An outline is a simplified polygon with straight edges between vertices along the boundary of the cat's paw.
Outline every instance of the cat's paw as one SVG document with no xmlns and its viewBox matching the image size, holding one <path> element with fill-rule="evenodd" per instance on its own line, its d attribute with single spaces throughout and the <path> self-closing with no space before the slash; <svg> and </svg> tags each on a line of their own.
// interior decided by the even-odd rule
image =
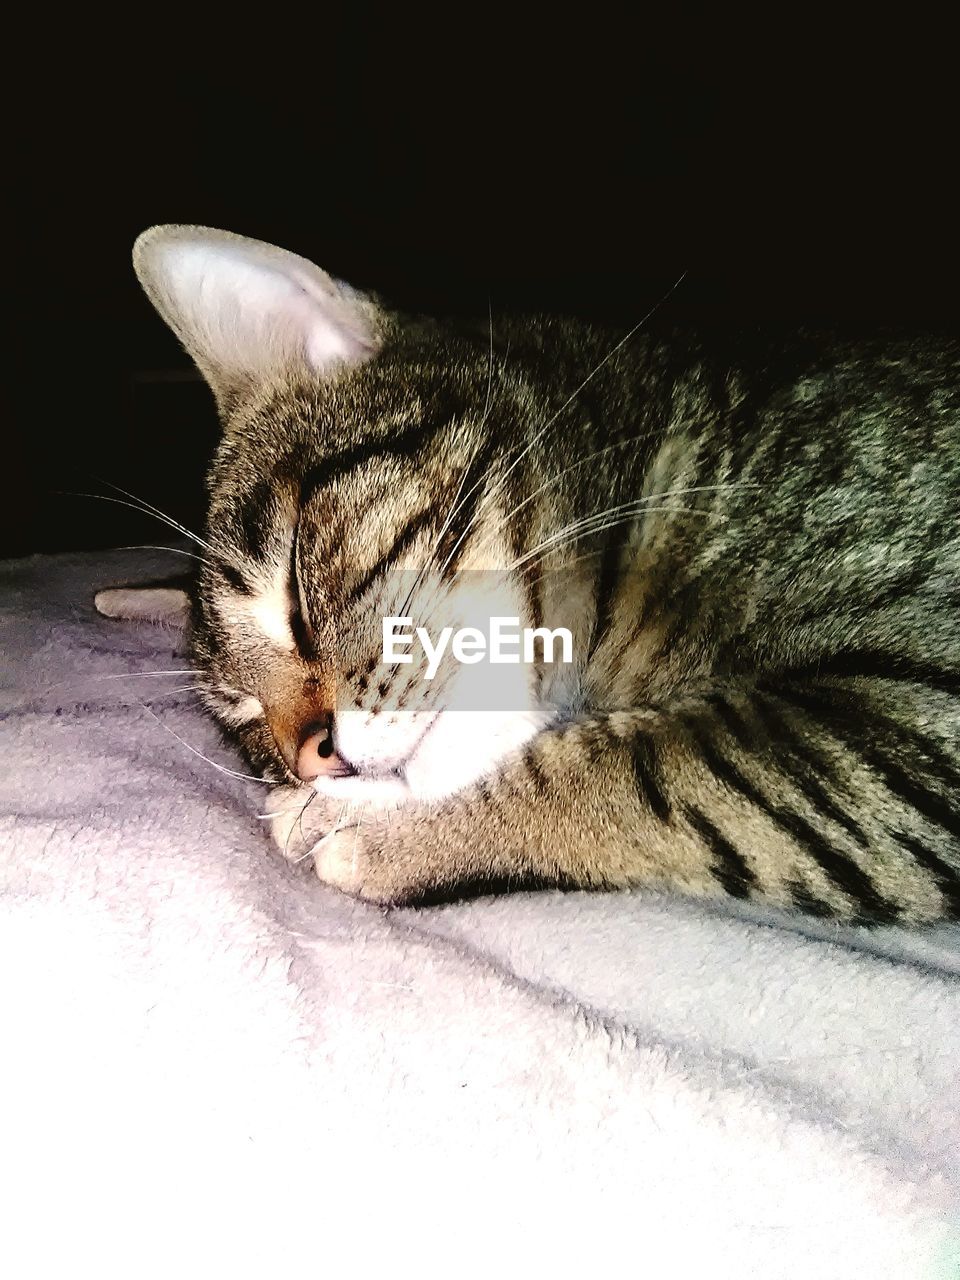
<svg viewBox="0 0 960 1280">
<path fill-rule="evenodd" d="M 409 881 L 415 870 L 404 876 L 401 859 L 390 859 L 390 817 L 383 813 L 372 814 L 368 807 L 348 805 L 328 798 L 310 787 L 282 786 L 271 791 L 266 806 L 273 840 L 288 861 L 305 863 L 312 858 L 319 880 L 351 895 L 383 903 L 399 900 L 411 891 Z"/>
<path fill-rule="evenodd" d="M 318 877 L 322 882 L 348 893 L 360 896 L 369 858 L 367 848 L 367 838 L 362 832 L 362 826 L 357 824 L 332 830 L 318 841 L 312 851 L 315 869 Z"/>
<path fill-rule="evenodd" d="M 364 821 L 361 815 L 359 820 L 346 820 L 322 837 L 312 849 L 316 875 L 324 883 L 359 898 L 383 904 L 398 903 L 410 897 L 418 887 L 419 872 L 416 867 L 407 868 L 403 857 L 392 854 L 389 824 L 381 818 Z"/>
<path fill-rule="evenodd" d="M 324 808 L 316 791 L 308 786 L 278 786 L 269 793 L 265 809 L 265 816 L 269 815 L 269 828 L 271 837 L 283 855 L 291 862 L 300 862 L 308 859 L 317 840 L 335 825 L 335 817 L 319 811 Z"/>
</svg>

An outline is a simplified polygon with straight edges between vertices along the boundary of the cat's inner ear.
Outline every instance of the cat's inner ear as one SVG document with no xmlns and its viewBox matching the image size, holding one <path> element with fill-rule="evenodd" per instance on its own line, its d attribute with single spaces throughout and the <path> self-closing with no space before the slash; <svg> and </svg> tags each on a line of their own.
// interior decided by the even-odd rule
<svg viewBox="0 0 960 1280">
<path fill-rule="evenodd" d="M 247 388 L 283 375 L 327 376 L 340 367 L 369 359 L 382 345 L 382 313 L 372 300 L 335 280 L 306 259 L 264 243 L 202 226 L 157 226 L 143 233 L 135 243 L 133 258 L 137 276 L 160 315 L 175 332 L 211 386 L 223 408 Z"/>
</svg>

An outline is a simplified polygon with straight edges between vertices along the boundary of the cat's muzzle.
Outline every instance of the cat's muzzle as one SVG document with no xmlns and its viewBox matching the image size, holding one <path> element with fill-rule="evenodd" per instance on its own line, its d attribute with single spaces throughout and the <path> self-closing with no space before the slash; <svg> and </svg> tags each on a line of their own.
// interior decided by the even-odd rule
<svg viewBox="0 0 960 1280">
<path fill-rule="evenodd" d="M 332 719 L 321 722 L 313 722 L 306 727 L 297 752 L 293 771 L 302 782 L 312 782 L 320 777 L 335 778 L 352 776 L 356 771 L 350 764 L 335 752 Z"/>
</svg>

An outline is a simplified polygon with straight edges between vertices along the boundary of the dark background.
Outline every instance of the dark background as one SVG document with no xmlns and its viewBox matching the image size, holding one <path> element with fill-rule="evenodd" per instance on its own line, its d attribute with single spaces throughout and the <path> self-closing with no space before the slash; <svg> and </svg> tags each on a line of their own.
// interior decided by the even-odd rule
<svg viewBox="0 0 960 1280">
<path fill-rule="evenodd" d="M 165 529 L 118 505 L 63 495 L 59 490 L 111 493 L 105 482 L 121 485 L 196 527 L 202 518 L 201 475 L 217 433 L 210 395 L 140 293 L 128 261 L 136 233 L 157 221 L 203 222 L 282 244 L 360 286 L 373 286 L 407 306 L 496 312 L 519 307 L 556 308 L 632 326 L 684 270 L 684 282 L 665 306 L 669 318 L 719 325 L 833 324 L 858 329 L 887 325 L 958 330 L 957 110 L 946 30 L 872 27 L 848 31 L 781 9 L 778 27 L 710 28 L 702 16 L 670 29 L 639 8 L 629 22 L 581 7 L 578 25 L 544 24 L 493 11 L 448 8 L 446 18 L 417 19 L 397 6 L 306 28 L 280 15 L 214 40 L 181 16 L 137 33 L 62 27 L 23 39 L 7 159 L 15 217 L 7 275 L 12 287 L 1 555 L 165 540 Z"/>
</svg>

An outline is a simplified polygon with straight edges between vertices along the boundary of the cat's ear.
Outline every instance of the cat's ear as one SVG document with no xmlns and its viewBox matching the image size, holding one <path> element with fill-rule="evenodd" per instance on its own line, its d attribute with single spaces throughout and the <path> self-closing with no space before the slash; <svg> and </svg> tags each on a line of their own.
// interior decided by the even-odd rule
<svg viewBox="0 0 960 1280">
<path fill-rule="evenodd" d="M 221 408 L 226 410 L 245 389 L 282 374 L 325 376 L 340 367 L 369 359 L 382 345 L 382 314 L 374 302 L 327 275 L 308 260 L 268 244 L 223 231 L 193 226 L 156 226 L 143 233 L 134 244 L 133 259 L 135 271 L 150 300 L 190 354 L 212 388 Z"/>
</svg>

